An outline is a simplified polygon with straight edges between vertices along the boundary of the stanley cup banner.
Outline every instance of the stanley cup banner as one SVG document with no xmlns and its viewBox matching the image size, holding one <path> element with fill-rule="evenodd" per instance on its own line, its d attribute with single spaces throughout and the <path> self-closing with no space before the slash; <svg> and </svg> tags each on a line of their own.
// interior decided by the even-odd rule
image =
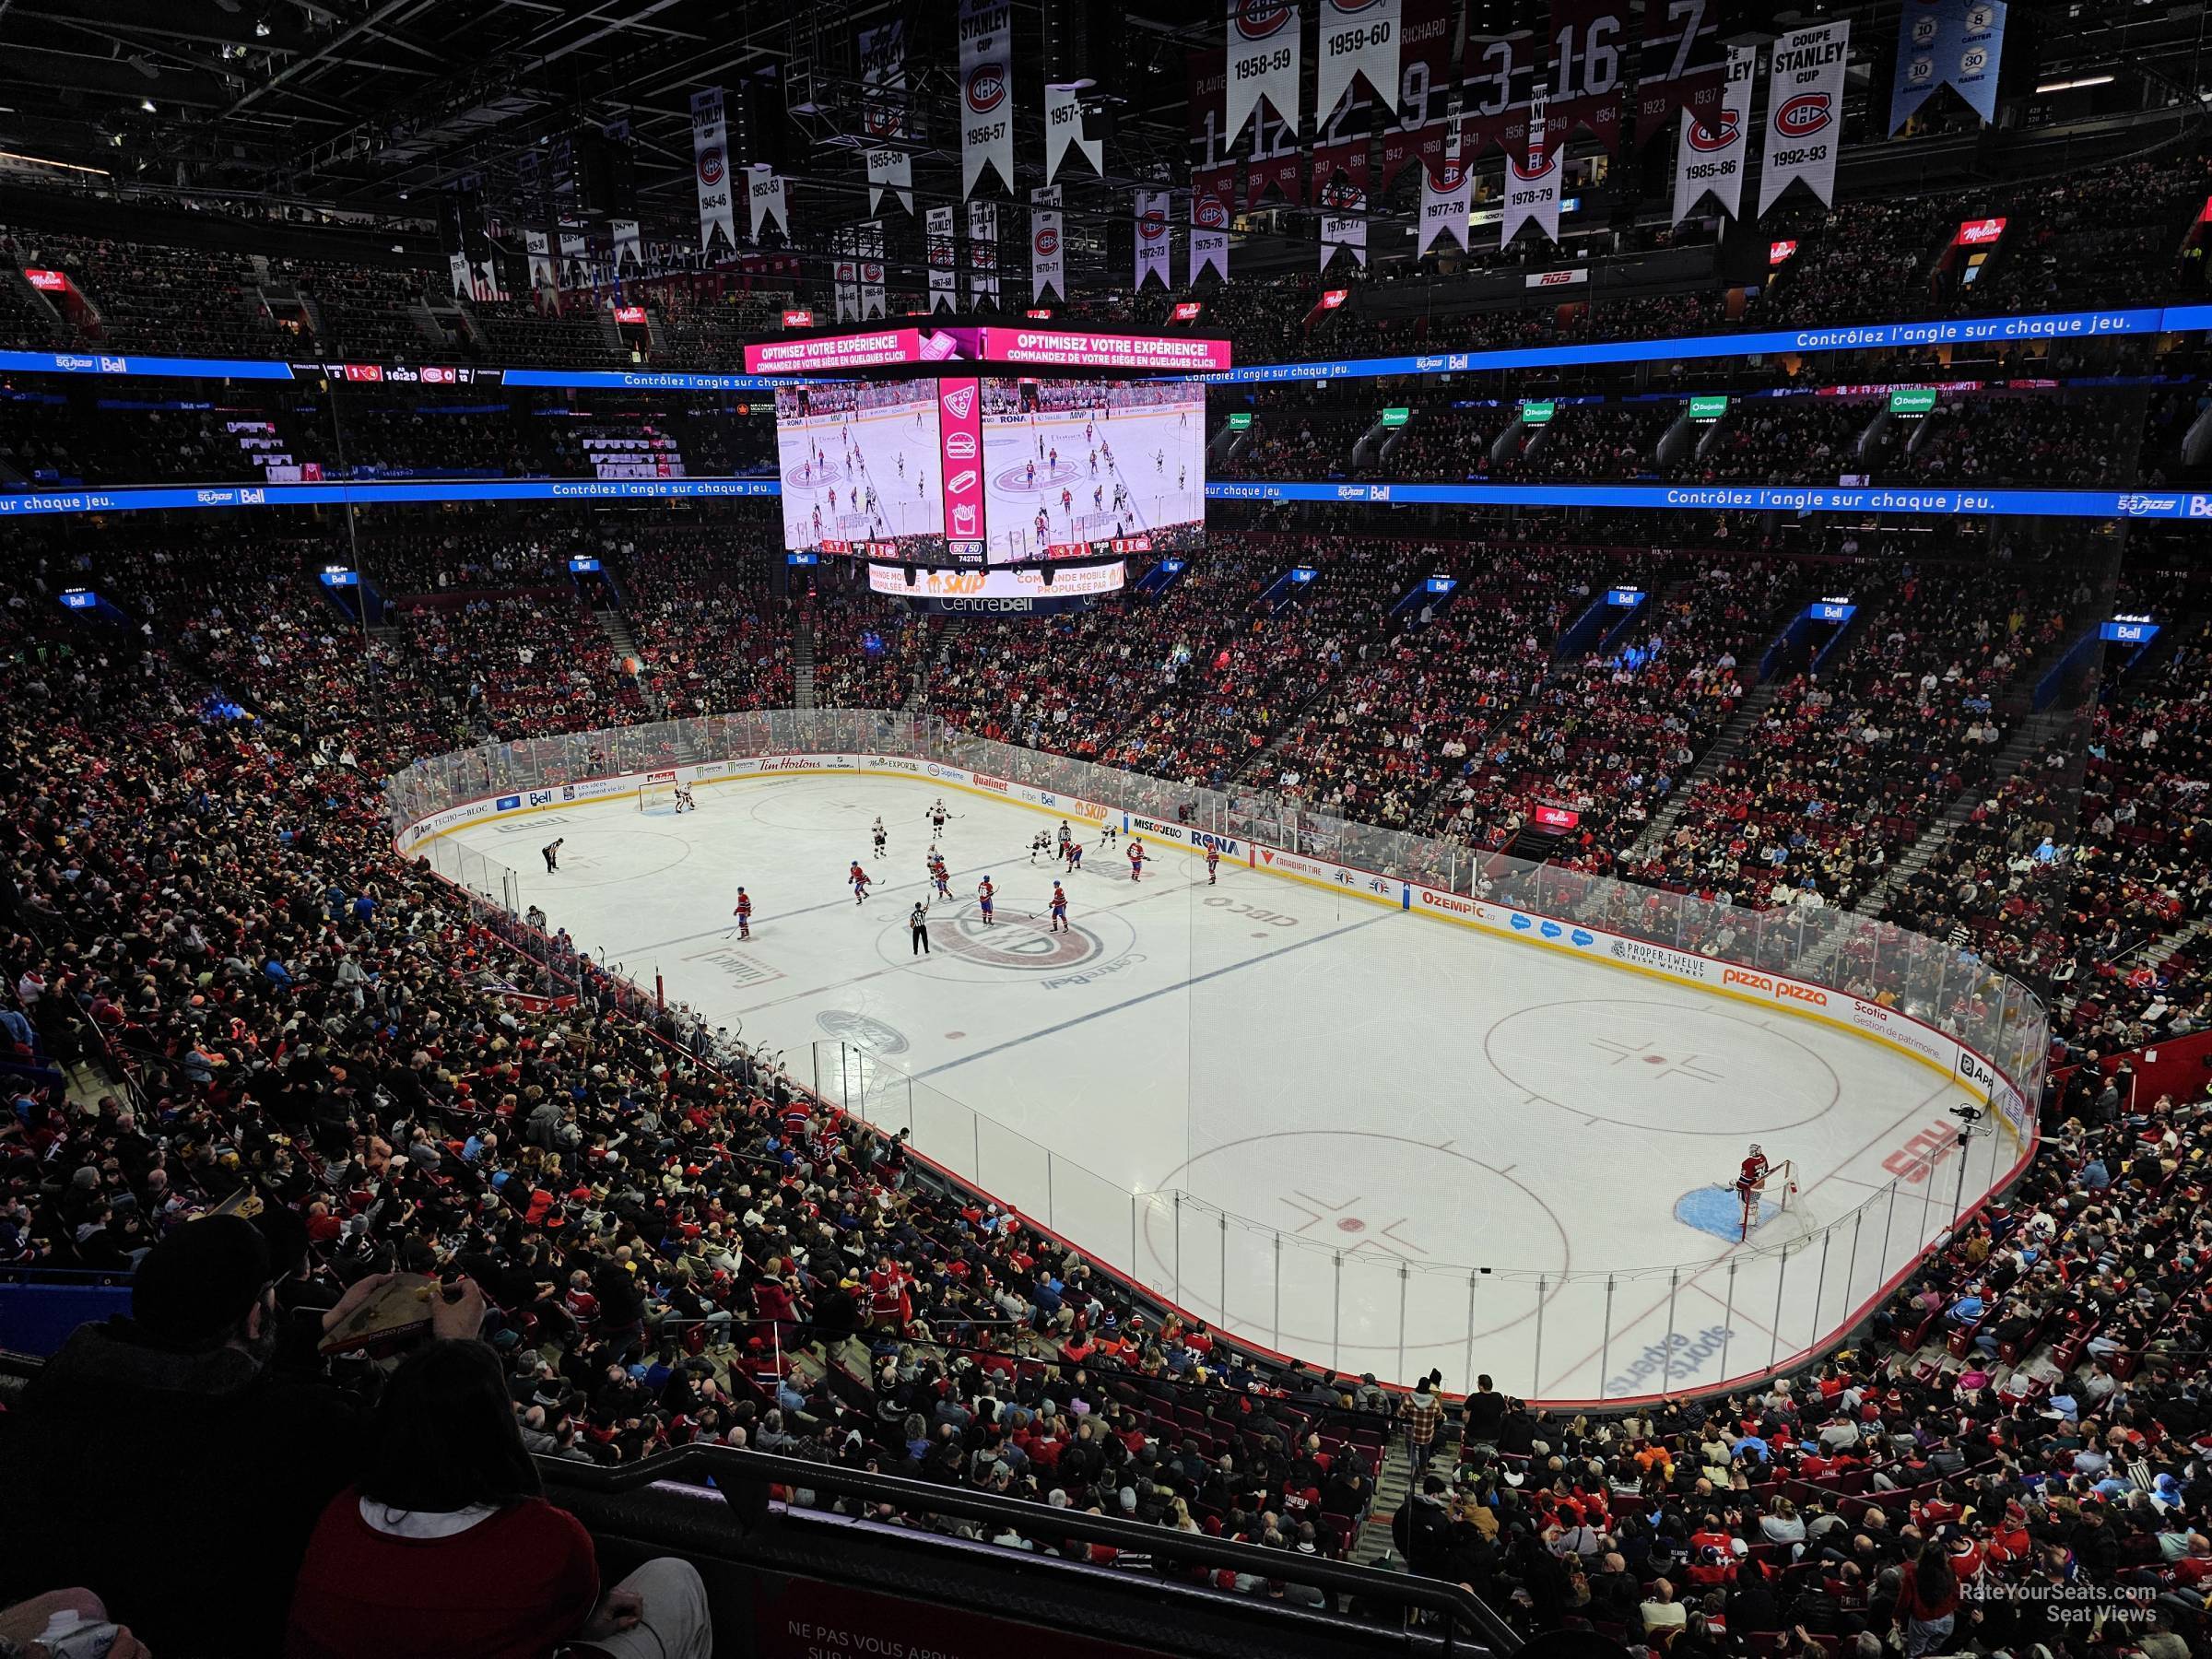
<svg viewBox="0 0 2212 1659">
<path fill-rule="evenodd" d="M 785 181 L 764 166 L 747 170 L 750 240 L 759 244 L 764 225 L 772 220 L 788 240 L 790 234 Z"/>
<path fill-rule="evenodd" d="M 1717 125 L 1729 55 L 1722 39 L 1724 0 L 1646 0 L 1645 25 L 1637 91 L 1637 117 L 1633 140 L 1639 147 L 1664 129 L 1671 113 L 1686 111 L 1711 130 Z"/>
<path fill-rule="evenodd" d="M 1544 157 L 1565 146 L 1577 124 L 1588 129 L 1609 153 L 1618 154 L 1623 82 L 1621 69 L 1628 38 L 1626 0 L 1550 0 L 1550 36 L 1553 52 Z"/>
<path fill-rule="evenodd" d="M 1066 300 L 1061 187 L 1054 185 L 1033 188 L 1030 239 L 1031 255 L 1032 304 L 1041 304 L 1048 290 L 1060 300 Z"/>
<path fill-rule="evenodd" d="M 617 280 L 629 280 L 644 275 L 643 252 L 639 222 L 634 219 L 615 218 L 608 221 L 612 263 Z"/>
<path fill-rule="evenodd" d="M 1080 151 L 1095 174 L 1102 175 L 1102 141 L 1082 136 L 1081 92 L 1077 88 L 1047 85 L 1044 95 L 1046 146 L 1046 179 L 1048 183 L 1057 178 L 1063 159 L 1071 147 Z"/>
<path fill-rule="evenodd" d="M 859 300 L 858 314 L 863 321 L 883 318 L 886 313 L 884 252 L 884 227 L 880 218 L 862 221 L 857 229 Z"/>
<path fill-rule="evenodd" d="M 1262 99 L 1274 108 L 1279 119 L 1294 129 L 1298 127 L 1301 57 L 1300 6 L 1279 0 L 1227 0 L 1226 69 L 1222 141 L 1233 142 Z"/>
<path fill-rule="evenodd" d="M 832 288 L 835 320 L 840 323 L 857 318 L 860 312 L 859 271 L 855 229 L 844 228 L 836 231 L 833 237 Z"/>
<path fill-rule="evenodd" d="M 1171 243 L 1170 215 L 1172 195 L 1167 191 L 1134 191 L 1134 289 L 1141 291 L 1147 281 L 1156 276 L 1162 288 L 1172 287 L 1171 264 Z"/>
<path fill-rule="evenodd" d="M 972 306 L 987 303 L 995 310 L 1001 298 L 998 262 L 998 241 L 999 230 L 997 203 L 985 200 L 974 200 L 967 203 L 970 248 L 970 296 Z"/>
<path fill-rule="evenodd" d="M 1741 191 L 1747 168 L 1751 98 L 1758 53 L 1755 46 L 1730 48 L 1722 103 L 1708 122 L 1685 107 L 1678 116 L 1680 128 L 1674 183 L 1673 224 L 1684 221 L 1709 193 L 1724 212 L 1733 218 L 1742 218 Z"/>
<path fill-rule="evenodd" d="M 1435 172 L 1423 169 L 1420 215 L 1416 258 L 1425 254 L 1439 237 L 1448 235 L 1464 253 L 1468 245 L 1472 165 L 1465 151 L 1464 124 L 1456 120 L 1446 124 L 1441 165 Z"/>
<path fill-rule="evenodd" d="M 1355 264 L 1364 270 L 1367 265 L 1368 209 L 1365 159 L 1362 155 L 1357 183 L 1349 175 L 1341 173 L 1329 177 L 1320 189 L 1320 265 L 1324 274 L 1339 248 L 1349 250 Z"/>
<path fill-rule="evenodd" d="M 863 89 L 863 126 L 869 144 L 865 153 L 871 214 L 879 210 L 885 189 L 892 190 L 909 215 L 913 209 L 911 153 L 890 141 L 903 139 L 907 132 L 906 48 L 903 19 L 895 19 L 878 28 L 858 31 L 856 39 L 861 60 Z"/>
<path fill-rule="evenodd" d="M 1322 0 L 1315 112 L 1325 119 L 1357 77 L 1364 77 L 1376 95 L 1387 103 L 1395 103 L 1399 91 L 1402 0 Z"/>
<path fill-rule="evenodd" d="M 986 166 L 997 171 L 1001 189 L 1010 193 L 1014 187 L 1010 0 L 960 0 L 959 18 L 960 85 L 959 110 L 964 197 L 973 194 Z"/>
<path fill-rule="evenodd" d="M 1774 42 L 1770 69 L 1759 212 L 1771 212 L 1791 182 L 1802 179 L 1825 207 L 1831 205 L 1837 158 L 1841 147 L 1842 103 L 1849 53 L 1850 21 L 1841 20 L 1784 33 Z"/>
<path fill-rule="evenodd" d="M 1994 121 L 2007 8 L 2003 0 L 1905 0 L 1901 16 L 1888 131 L 1897 132 L 1939 86 L 1950 85 L 1985 124 Z"/>
<path fill-rule="evenodd" d="M 925 259 L 928 270 L 929 309 L 933 313 L 938 311 L 958 311 L 955 209 L 948 206 L 926 209 L 924 216 Z"/>
<path fill-rule="evenodd" d="M 700 251 L 708 255 L 734 254 L 736 243 L 730 170 L 728 166 L 723 90 L 713 87 L 693 94 L 690 100 L 694 139 L 694 152 Z M 717 234 L 721 239 L 719 251 L 716 246 Z"/>
<path fill-rule="evenodd" d="M 524 237 L 530 287 L 534 292 L 555 290 L 558 287 L 556 270 L 552 257 L 548 232 L 539 229 L 526 229 Z"/>
<path fill-rule="evenodd" d="M 1224 283 L 1229 277 L 1227 264 L 1230 208 L 1227 194 L 1234 189 L 1234 168 L 1193 174 L 1190 202 L 1190 229 L 1187 248 L 1189 284 L 1194 287 L 1201 274 L 1210 267 Z M 1220 188 L 1214 188 L 1217 178 Z"/>
<path fill-rule="evenodd" d="M 1540 102 L 1530 109 L 1525 144 L 1509 150 L 1500 247 L 1507 247 L 1524 226 L 1535 224 L 1551 242 L 1559 242 L 1560 184 L 1565 164 L 1565 145 L 1547 143 L 1547 128 L 1550 124 L 1546 106 Z"/>
</svg>

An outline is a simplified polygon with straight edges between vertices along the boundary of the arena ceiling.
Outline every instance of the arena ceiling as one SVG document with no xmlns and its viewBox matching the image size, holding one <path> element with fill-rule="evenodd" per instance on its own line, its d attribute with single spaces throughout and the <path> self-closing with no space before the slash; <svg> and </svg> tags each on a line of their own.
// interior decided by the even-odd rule
<svg viewBox="0 0 2212 1659">
<path fill-rule="evenodd" d="M 426 194 L 474 173 L 494 203 L 511 190 L 517 159 L 562 134 L 629 123 L 641 220 L 686 235 L 693 214 L 688 99 L 698 88 L 769 81 L 786 122 L 797 242 L 804 247 L 868 212 L 862 167 L 853 147 L 859 121 L 856 30 L 899 16 L 907 20 L 917 124 L 916 208 L 959 199 L 952 0 L 853 0 L 811 6 L 771 0 L 0 0 L 0 149 L 109 172 L 120 181 L 239 206 L 288 201 L 392 220 L 423 220 Z M 1117 125 L 1100 196 L 1147 179 L 1181 177 L 1187 161 L 1185 53 L 1220 41 L 1219 6 L 1209 0 L 1140 0 L 1116 8 Z M 2148 84 L 2162 78 L 2174 101 L 2192 96 L 2200 71 L 2206 7 L 2158 0 L 2013 0 L 2014 24 L 2039 23 L 2044 65 L 2114 64 Z M 1756 28 L 1848 14 L 1869 41 L 1893 37 L 1899 0 L 1802 0 L 1798 6 L 1755 6 L 1744 18 Z M 1038 68 L 1047 11 L 1080 18 L 1105 8 L 1079 0 L 1015 0 L 1017 46 Z M 1469 0 L 1473 28 L 1544 27 L 1547 0 Z M 1029 127 L 1015 135 L 1026 191 L 1043 138 L 1035 98 L 1020 100 Z"/>
</svg>

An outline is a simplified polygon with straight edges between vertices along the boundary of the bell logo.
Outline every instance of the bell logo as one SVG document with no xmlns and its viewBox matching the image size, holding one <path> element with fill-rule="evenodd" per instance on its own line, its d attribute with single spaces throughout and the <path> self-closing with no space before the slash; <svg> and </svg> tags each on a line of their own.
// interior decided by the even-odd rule
<svg viewBox="0 0 2212 1659">
<path fill-rule="evenodd" d="M 963 420 L 968 418 L 973 405 L 974 390 L 971 386 L 946 393 L 942 399 L 944 409 L 957 419 Z"/>
<path fill-rule="evenodd" d="M 996 109 L 1006 99 L 1006 83 L 1003 66 L 995 63 L 980 65 L 971 72 L 966 84 L 965 95 L 968 107 L 978 114 L 987 113 Z"/>
<path fill-rule="evenodd" d="M 1233 18 L 1236 32 L 1246 40 L 1260 41 L 1275 34 L 1294 19 L 1296 13 L 1284 0 L 1241 0 Z"/>
<path fill-rule="evenodd" d="M 1823 129 L 1830 124 L 1830 95 L 1825 92 L 1811 92 L 1798 95 L 1784 101 L 1774 113 L 1775 131 L 1787 137 L 1805 137 Z"/>
</svg>

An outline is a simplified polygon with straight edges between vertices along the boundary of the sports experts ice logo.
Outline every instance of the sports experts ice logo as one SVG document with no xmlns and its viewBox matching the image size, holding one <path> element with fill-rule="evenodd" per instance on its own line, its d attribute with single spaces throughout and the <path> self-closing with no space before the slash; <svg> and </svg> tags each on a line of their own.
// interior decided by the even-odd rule
<svg viewBox="0 0 2212 1659">
<path fill-rule="evenodd" d="M 945 410 L 956 419 L 966 421 L 972 408 L 975 393 L 973 387 L 963 387 L 946 393 L 941 399 Z"/>
</svg>

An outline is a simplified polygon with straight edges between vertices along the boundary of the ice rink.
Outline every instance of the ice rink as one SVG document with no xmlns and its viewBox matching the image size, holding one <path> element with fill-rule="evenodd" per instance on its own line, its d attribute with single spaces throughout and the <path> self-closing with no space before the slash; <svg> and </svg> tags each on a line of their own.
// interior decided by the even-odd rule
<svg viewBox="0 0 2212 1659">
<path fill-rule="evenodd" d="M 939 463 L 934 404 L 924 385 L 920 402 L 872 409 L 779 419 L 777 433 L 786 542 L 792 547 L 817 547 L 825 540 L 866 540 L 943 533 L 943 499 L 937 477 Z"/>
<path fill-rule="evenodd" d="M 1511 1391 L 1550 1400 L 1620 1397 L 1755 1373 L 1837 1330 L 2013 1159 L 2003 1135 L 1945 1154 L 1960 1093 L 1946 1075 L 1826 1023 L 1399 911 L 1225 861 L 1215 887 L 1191 853 L 1162 846 L 1140 884 L 1094 826 L 1077 875 L 1030 857 L 1047 814 L 954 790 L 943 846 L 955 899 L 933 904 L 930 955 L 912 954 L 907 912 L 924 896 L 931 784 L 890 776 L 798 774 L 702 784 L 693 815 L 641 814 L 629 798 L 474 826 L 453 838 L 520 872 L 520 894 L 608 963 L 786 1054 L 793 1074 L 888 1129 L 912 1125 L 917 1148 L 1210 1323 L 1315 1363 L 1404 1382 L 1436 1368 L 1455 1390 L 1484 1371 Z M 1797 1169 L 1795 1205 L 1738 1243 L 1728 1182 L 1751 1140 Z M 1055 876 L 1067 884 L 1073 929 L 1051 934 L 1044 909 Z M 730 911 L 741 883 L 756 904 L 752 941 L 735 940 Z M 986 874 L 999 892 L 996 924 L 984 926 L 973 895 Z M 876 880 L 865 905 L 844 885 L 855 858 Z M 564 836 L 559 875 L 546 876 L 536 849 Z M 882 818 L 889 856 L 871 857 L 869 826 Z"/>
<path fill-rule="evenodd" d="M 983 436 L 989 556 L 993 562 L 1039 556 L 1041 547 L 1144 534 L 1169 525 L 1202 522 L 1204 514 L 1205 409 L 1202 394 L 1190 403 L 1119 408 L 1105 419 L 1080 411 L 985 417 Z"/>
</svg>

